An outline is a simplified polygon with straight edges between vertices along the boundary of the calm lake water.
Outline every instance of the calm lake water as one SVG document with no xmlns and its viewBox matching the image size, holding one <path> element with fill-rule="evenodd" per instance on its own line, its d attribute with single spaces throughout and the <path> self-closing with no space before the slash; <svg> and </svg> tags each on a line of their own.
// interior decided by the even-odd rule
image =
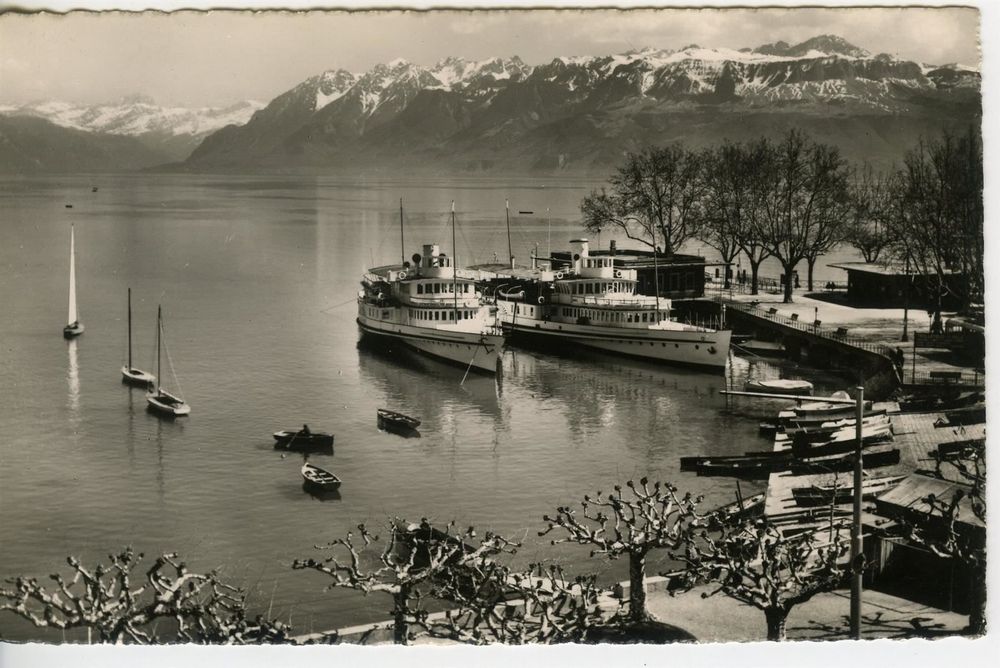
<svg viewBox="0 0 1000 668">
<path fill-rule="evenodd" d="M 503 202 L 509 196 L 514 217 L 513 252 L 525 259 L 533 246 L 561 248 L 578 233 L 578 201 L 595 184 L 570 182 L 386 181 L 138 175 L 0 180 L 0 508 L 0 578 L 60 571 L 71 553 L 90 563 L 129 543 L 150 556 L 176 550 L 197 570 L 220 569 L 230 582 L 248 589 L 254 611 L 268 610 L 303 632 L 384 618 L 388 600 L 341 590 L 326 592 L 323 576 L 290 570 L 291 562 L 362 522 L 377 524 L 394 515 L 489 528 L 527 542 L 517 560 L 557 559 L 610 581 L 625 578 L 625 564 L 591 560 L 584 546 L 551 547 L 536 535 L 544 513 L 635 476 L 669 480 L 718 504 L 733 500 L 734 482 L 678 473 L 678 456 L 701 453 L 734 453 L 761 447 L 753 418 L 724 410 L 724 375 L 682 371 L 599 355 L 552 356 L 513 348 L 506 353 L 500 378 L 472 376 L 461 385 L 463 370 L 418 357 L 393 355 L 359 346 L 354 299 L 365 267 L 399 260 L 398 198 L 406 204 L 407 257 L 432 240 L 451 253 L 450 202 L 455 199 L 459 218 L 458 261 L 464 265 L 506 256 Z M 180 389 L 194 411 L 188 418 L 164 422 L 146 411 L 144 392 L 119 383 L 126 346 L 126 288 L 133 290 L 135 365 L 153 371 L 156 304 L 164 308 L 166 338 L 179 381 L 164 372 L 167 388 Z M 319 500 L 301 488 L 301 456 L 274 451 L 270 433 L 304 424 L 336 433 L 335 455 L 313 455 L 345 480 L 339 498 Z M 70 224 L 75 223 L 80 314 L 87 332 L 76 341 L 64 342 Z M 422 418 L 422 439 L 405 439 L 377 431 L 374 411 L 383 405 Z M 33 630 L 10 615 L 0 615 L 0 636 L 60 641 L 59 634 Z M 738 384 L 749 374 L 778 375 L 776 368 L 733 359 L 726 374 Z"/>
</svg>

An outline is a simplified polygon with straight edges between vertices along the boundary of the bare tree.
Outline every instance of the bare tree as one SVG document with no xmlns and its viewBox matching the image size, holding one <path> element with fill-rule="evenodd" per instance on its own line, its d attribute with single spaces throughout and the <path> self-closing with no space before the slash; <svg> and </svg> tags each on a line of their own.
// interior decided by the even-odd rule
<svg viewBox="0 0 1000 668">
<path fill-rule="evenodd" d="M 594 233 L 610 228 L 667 255 L 674 253 L 687 241 L 696 236 L 701 218 L 699 211 L 703 189 L 699 155 L 676 143 L 660 148 L 650 148 L 638 154 L 629 153 L 625 162 L 609 180 L 611 190 L 595 190 L 581 202 L 581 209 L 585 228 Z"/>
<path fill-rule="evenodd" d="M 107 557 L 110 563 L 87 569 L 76 556 L 67 559 L 73 575 L 67 577 L 57 573 L 49 576 L 56 586 L 49 590 L 34 578 L 20 577 L 7 580 L 7 586 L 0 588 L 0 609 L 14 613 L 38 627 L 67 630 L 78 628 L 87 629 L 88 641 L 96 631 L 98 642 L 148 644 L 165 640 L 188 642 L 234 644 L 287 641 L 290 628 L 280 623 L 259 618 L 251 620 L 246 617 L 244 592 L 220 581 L 215 573 L 201 574 L 192 572 L 171 553 L 160 556 L 143 577 L 135 578 L 135 571 L 144 556 L 127 546 L 121 553 Z M 168 636 L 159 625 L 172 628 Z"/>
<path fill-rule="evenodd" d="M 754 520 L 733 524 L 715 516 L 707 530 L 693 535 L 683 555 L 679 555 L 687 564 L 689 584 L 701 581 L 715 582 L 719 588 L 701 595 L 707 597 L 720 592 L 762 610 L 765 614 L 768 640 L 784 641 L 787 616 L 793 607 L 808 600 L 819 593 L 836 589 L 843 581 L 846 572 L 842 562 L 848 546 L 838 527 L 831 523 L 828 531 L 809 531 L 787 536 L 765 520 Z"/>
<path fill-rule="evenodd" d="M 850 191 L 850 213 L 845 239 L 861 253 L 866 263 L 876 263 L 901 242 L 899 236 L 900 209 L 903 186 L 898 172 L 876 173 L 870 164 L 866 163 L 855 175 Z"/>
<path fill-rule="evenodd" d="M 792 302 L 793 273 L 798 262 L 812 257 L 812 262 L 839 237 L 837 212 L 841 210 L 846 193 L 843 188 L 846 166 L 837 149 L 830 146 L 813 142 L 799 131 L 793 129 L 777 147 L 762 139 L 763 151 L 771 154 L 771 158 L 762 160 L 763 169 L 761 176 L 764 195 L 761 220 L 765 243 L 773 256 L 781 263 L 785 278 L 784 302 Z"/>
<path fill-rule="evenodd" d="M 555 516 L 543 516 L 549 527 L 538 533 L 541 537 L 557 529 L 567 532 L 567 537 L 551 541 L 553 544 L 569 542 L 592 546 L 591 556 L 602 555 L 614 560 L 626 554 L 629 559 L 629 621 L 638 625 L 648 620 L 645 591 L 645 560 L 650 551 L 657 549 L 676 549 L 685 542 L 687 534 L 704 519 L 695 511 L 702 498 L 686 494 L 682 497 L 678 496 L 676 486 L 657 482 L 650 486 L 647 478 L 643 477 L 637 485 L 631 480 L 626 483 L 627 492 L 623 492 L 621 486 L 615 485 L 614 492 L 606 497 L 599 491 L 595 497 L 584 496 L 581 514 L 569 506 L 559 507 Z"/>
<path fill-rule="evenodd" d="M 704 204 L 700 238 L 719 253 L 726 266 L 724 288 L 730 288 L 730 269 L 741 249 L 740 239 L 752 224 L 754 215 L 752 181 L 755 177 L 744 145 L 727 142 L 716 149 L 707 150 L 702 153 L 704 181 Z"/>
<path fill-rule="evenodd" d="M 515 550 L 518 544 L 492 533 L 486 534 L 475 548 L 466 541 L 477 537 L 473 527 L 460 534 L 452 533 L 454 525 L 449 523 L 443 530 L 433 527 L 425 517 L 415 527 L 409 527 L 398 517 L 388 525 L 389 536 L 374 568 L 362 564 L 362 552 L 380 539 L 360 523 L 357 528 L 362 543 L 357 546 L 352 532 L 317 549 L 334 551 L 334 555 L 321 560 L 313 559 L 295 560 L 293 569 L 311 569 L 329 576 L 333 581 L 328 588 L 340 587 L 361 591 L 366 595 L 372 592 L 384 592 L 392 597 L 393 637 L 396 644 L 407 644 L 418 635 L 426 613 L 420 601 L 432 588 L 435 579 L 454 569 L 475 565 L 494 555 Z"/>
<path fill-rule="evenodd" d="M 463 571 L 450 571 L 439 581 L 434 593 L 437 597 L 456 603 L 457 607 L 434 619 L 428 619 L 422 623 L 431 635 L 470 644 L 548 644 L 586 641 L 590 630 L 602 623 L 603 617 L 598 601 L 600 590 L 596 585 L 596 577 L 591 575 L 569 578 L 559 565 L 532 564 L 524 572 L 515 572 L 495 561 L 481 563 Z"/>
<path fill-rule="evenodd" d="M 981 138 L 973 127 L 959 137 L 946 133 L 937 141 L 921 141 L 918 146 L 907 154 L 901 176 L 903 186 L 902 227 L 900 237 L 906 252 L 921 273 L 936 277 L 935 329 L 940 327 L 941 299 L 950 292 L 957 289 L 956 295 L 965 306 L 982 299 L 984 282 L 983 207 L 983 159 Z M 963 281 L 948 281 L 948 275 L 955 271 L 963 273 Z"/>
</svg>

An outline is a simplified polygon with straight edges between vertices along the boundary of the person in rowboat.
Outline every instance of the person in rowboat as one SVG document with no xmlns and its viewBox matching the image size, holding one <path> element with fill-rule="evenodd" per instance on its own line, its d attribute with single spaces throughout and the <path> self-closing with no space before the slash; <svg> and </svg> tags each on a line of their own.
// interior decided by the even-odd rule
<svg viewBox="0 0 1000 668">
<path fill-rule="evenodd" d="M 304 436 L 309 436 L 310 432 L 309 428 L 307 424 L 304 424 L 300 434 Z"/>
</svg>

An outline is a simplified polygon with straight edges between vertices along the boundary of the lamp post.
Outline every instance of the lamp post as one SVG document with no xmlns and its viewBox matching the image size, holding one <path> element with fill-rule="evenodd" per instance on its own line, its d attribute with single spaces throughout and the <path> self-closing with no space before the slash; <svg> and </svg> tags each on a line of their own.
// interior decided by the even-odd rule
<svg viewBox="0 0 1000 668">
<path fill-rule="evenodd" d="M 901 339 L 902 342 L 908 342 L 908 313 L 910 292 L 912 287 L 912 280 L 910 276 L 909 262 L 909 258 L 907 255 L 906 260 L 904 286 L 904 312 L 903 331 Z"/>
<path fill-rule="evenodd" d="M 806 400 L 845 405 L 856 405 L 855 458 L 853 476 L 854 485 L 853 496 L 853 512 L 851 532 L 850 566 L 851 570 L 850 627 L 851 638 L 857 640 L 861 638 L 861 608 L 863 589 L 862 579 L 864 564 L 863 549 L 862 508 L 863 456 L 862 452 L 863 438 L 864 392 L 863 386 L 856 386 L 856 398 L 821 397 L 738 391 L 723 390 L 719 393 L 726 396 L 743 396 L 755 398 L 764 398 L 790 400 L 799 403 Z"/>
</svg>

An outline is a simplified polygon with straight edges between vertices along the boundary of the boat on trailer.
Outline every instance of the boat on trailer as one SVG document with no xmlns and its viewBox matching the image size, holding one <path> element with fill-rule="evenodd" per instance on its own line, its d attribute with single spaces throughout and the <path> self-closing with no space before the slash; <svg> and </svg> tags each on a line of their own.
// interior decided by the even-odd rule
<svg viewBox="0 0 1000 668">
<path fill-rule="evenodd" d="M 332 491 L 337 490 L 341 486 L 342 482 L 335 474 L 323 468 L 305 461 L 301 469 L 301 474 L 304 480 L 306 486 L 318 491 Z"/>
<path fill-rule="evenodd" d="M 170 417 L 186 416 L 191 413 L 191 408 L 179 395 L 167 391 L 162 387 L 161 358 L 161 348 L 165 348 L 162 320 L 162 307 L 158 307 L 157 326 L 157 372 L 155 381 L 146 396 L 148 407 L 153 410 L 163 415 Z M 173 367 L 168 354 L 168 363 Z M 176 374 L 172 374 L 176 383 Z"/>
<path fill-rule="evenodd" d="M 138 369 L 133 366 L 132 352 L 132 320 L 131 297 L 131 290 L 129 287 L 128 292 L 128 355 L 127 364 L 121 368 L 122 377 L 124 382 L 134 385 L 149 387 L 155 383 L 156 377 L 151 373 Z"/>
</svg>

